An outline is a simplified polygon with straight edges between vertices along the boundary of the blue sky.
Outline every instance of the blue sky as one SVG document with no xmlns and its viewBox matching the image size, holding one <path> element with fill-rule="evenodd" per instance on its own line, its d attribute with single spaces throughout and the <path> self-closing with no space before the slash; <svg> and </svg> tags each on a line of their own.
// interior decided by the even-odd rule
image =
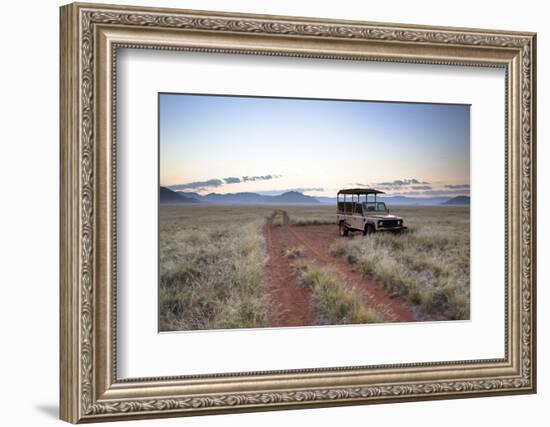
<svg viewBox="0 0 550 427">
<path fill-rule="evenodd" d="M 342 187 L 373 186 L 389 193 L 419 196 L 469 194 L 470 174 L 470 107 L 465 105 L 429 104 L 244 97 L 201 95 L 161 94 L 159 98 L 160 116 L 160 184 L 186 191 L 228 193 L 248 191 L 271 194 L 294 190 L 317 196 L 332 196 Z"/>
</svg>

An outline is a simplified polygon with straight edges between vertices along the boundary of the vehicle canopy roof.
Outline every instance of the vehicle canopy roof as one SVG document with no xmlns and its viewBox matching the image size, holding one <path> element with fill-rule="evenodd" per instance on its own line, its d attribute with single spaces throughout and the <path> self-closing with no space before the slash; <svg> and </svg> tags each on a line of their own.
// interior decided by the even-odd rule
<svg viewBox="0 0 550 427">
<path fill-rule="evenodd" d="M 337 195 L 344 194 L 366 195 L 373 194 L 385 194 L 385 192 L 374 189 L 368 188 L 353 188 L 351 189 L 343 189 L 338 191 Z"/>
</svg>

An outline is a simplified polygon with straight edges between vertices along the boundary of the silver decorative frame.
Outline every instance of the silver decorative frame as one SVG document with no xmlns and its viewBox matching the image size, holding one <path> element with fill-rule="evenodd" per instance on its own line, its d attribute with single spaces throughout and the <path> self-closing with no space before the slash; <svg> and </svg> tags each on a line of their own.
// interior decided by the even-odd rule
<svg viewBox="0 0 550 427">
<path fill-rule="evenodd" d="M 61 32 L 60 131 L 61 140 L 60 347 L 61 419 L 74 423 L 81 422 L 295 408 L 527 393 L 536 391 L 536 292 L 535 73 L 536 34 L 531 33 L 431 27 L 274 16 L 250 15 L 91 4 L 73 4 L 61 7 Z M 435 363 L 334 368 L 166 378 L 149 378 L 121 381 L 116 377 L 116 188 L 113 181 L 116 171 L 115 143 L 116 127 L 116 50 L 121 47 L 359 60 L 501 67 L 506 70 L 506 254 L 506 326 L 504 359 Z"/>
</svg>

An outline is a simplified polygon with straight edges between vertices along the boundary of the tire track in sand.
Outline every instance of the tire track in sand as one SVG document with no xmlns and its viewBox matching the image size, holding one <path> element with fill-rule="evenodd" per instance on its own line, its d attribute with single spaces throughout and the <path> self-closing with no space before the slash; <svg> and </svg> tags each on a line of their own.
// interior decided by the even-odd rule
<svg viewBox="0 0 550 427">
<path fill-rule="evenodd" d="M 333 271 L 345 282 L 363 296 L 363 302 L 381 315 L 386 322 L 409 322 L 415 320 L 413 313 L 409 310 L 407 301 L 401 297 L 393 297 L 387 294 L 381 284 L 364 277 L 359 273 L 350 269 L 349 265 L 342 260 L 331 256 L 328 252 L 331 244 L 339 238 L 335 226 L 327 225 L 292 226 L 287 213 L 283 211 L 283 224 L 279 227 L 273 227 L 274 214 L 266 221 L 265 232 L 269 258 L 267 269 L 268 292 L 270 297 L 270 308 L 268 317 L 271 326 L 301 326 L 314 324 L 314 317 L 310 307 L 310 300 L 311 292 L 306 289 L 300 288 L 292 271 L 291 262 L 285 256 L 285 250 L 295 247 L 301 246 L 305 249 L 307 257 L 317 264 Z"/>
<path fill-rule="evenodd" d="M 275 213 L 267 219 L 264 228 L 264 233 L 269 259 L 266 265 L 267 293 L 269 302 L 268 321 L 270 327 L 300 326 L 315 325 L 315 317 L 310 308 L 311 291 L 299 286 L 291 268 L 291 261 L 285 257 L 285 252 L 288 248 L 296 246 L 293 236 L 288 232 L 289 224 L 288 218 L 285 214 L 282 226 L 274 227 L 273 224 Z"/>
</svg>

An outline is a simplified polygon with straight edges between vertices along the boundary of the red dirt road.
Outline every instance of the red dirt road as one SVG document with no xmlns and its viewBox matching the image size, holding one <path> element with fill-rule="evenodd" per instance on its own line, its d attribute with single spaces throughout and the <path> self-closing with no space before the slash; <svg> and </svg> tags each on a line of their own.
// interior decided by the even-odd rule
<svg viewBox="0 0 550 427">
<path fill-rule="evenodd" d="M 264 230 L 269 260 L 266 267 L 267 287 L 269 299 L 268 324 L 273 327 L 315 325 L 315 319 L 310 307 L 310 291 L 299 286 L 291 270 L 291 261 L 285 255 L 285 250 L 296 246 L 292 236 L 288 232 L 289 226 L 287 217 L 285 214 L 283 226 L 273 227 L 273 216 L 267 220 Z"/>
<path fill-rule="evenodd" d="M 268 219 L 264 229 L 269 260 L 266 267 L 267 286 L 270 302 L 268 317 L 269 324 L 274 327 L 289 326 L 303 326 L 315 324 L 315 317 L 311 310 L 310 299 L 310 291 L 299 286 L 292 272 L 291 267 L 293 260 L 289 260 L 285 255 L 285 250 L 297 247 L 303 248 L 304 259 L 312 261 L 333 271 L 344 281 L 360 293 L 363 297 L 364 303 L 378 312 L 386 322 L 406 322 L 415 320 L 413 313 L 407 306 L 407 301 L 403 298 L 389 296 L 384 290 L 381 284 L 365 278 L 359 273 L 353 271 L 345 261 L 330 255 L 328 251 L 331 245 L 335 240 L 340 239 L 336 225 L 324 225 L 294 226 L 290 225 L 287 213 L 283 211 L 283 226 L 273 227 L 273 217 Z M 347 238 L 363 238 L 358 235 Z"/>
</svg>

